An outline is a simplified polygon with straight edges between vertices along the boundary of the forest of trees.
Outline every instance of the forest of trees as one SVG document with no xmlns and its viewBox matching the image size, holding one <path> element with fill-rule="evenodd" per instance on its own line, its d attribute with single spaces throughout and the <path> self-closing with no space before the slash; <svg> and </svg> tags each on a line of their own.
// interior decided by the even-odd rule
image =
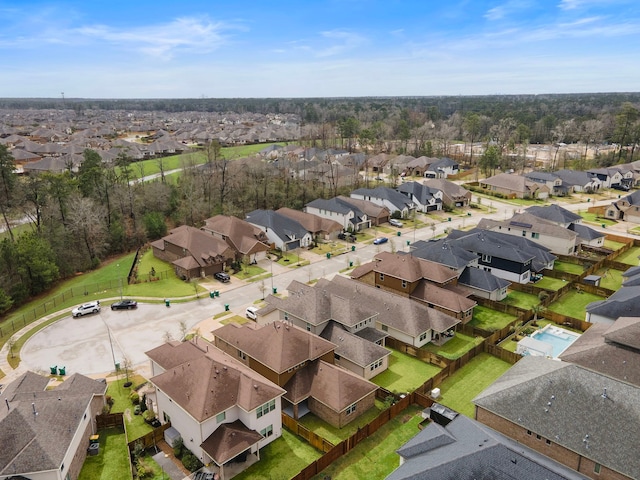
<svg viewBox="0 0 640 480">
<path fill-rule="evenodd" d="M 284 163 L 279 167 L 256 159 L 226 160 L 218 142 L 213 141 L 196 153 L 184 155 L 182 175 L 141 183 L 133 181 L 136 166 L 124 151 L 115 161 L 105 163 L 97 152 L 85 149 L 83 162 L 77 173 L 71 172 L 18 176 L 15 172 L 15 162 L 9 150 L 0 144 L 0 222 L 8 228 L 0 247 L 0 314 L 51 288 L 58 280 L 98 266 L 106 257 L 129 251 L 165 235 L 168 229 L 181 224 L 200 226 L 203 220 L 217 214 L 244 216 L 253 209 L 301 208 L 311 200 L 349 192 L 290 175 Z M 633 160 L 640 140 L 640 94 L 595 94 L 591 95 L 540 95 L 536 96 L 313 99 L 76 100 L 66 98 L 64 108 L 73 109 L 79 116 L 86 108 L 179 111 L 225 111 L 298 114 L 304 123 L 304 133 L 298 141 L 305 145 L 326 148 L 337 146 L 370 154 L 381 152 L 434 156 L 446 155 L 452 142 L 483 143 L 486 147 L 483 154 L 459 160 L 483 169 L 519 167 L 516 157 L 505 155 L 511 150 L 535 143 L 578 143 L 585 147 L 585 155 L 574 168 L 609 165 Z M 60 108 L 60 100 L 50 99 L 0 99 L 0 108 Z M 586 160 L 587 147 L 614 142 L 622 146 L 615 153 Z M 13 234 L 9 218 L 29 218 L 29 233 Z M 195 161 L 194 155 L 205 156 L 205 164 Z"/>
</svg>

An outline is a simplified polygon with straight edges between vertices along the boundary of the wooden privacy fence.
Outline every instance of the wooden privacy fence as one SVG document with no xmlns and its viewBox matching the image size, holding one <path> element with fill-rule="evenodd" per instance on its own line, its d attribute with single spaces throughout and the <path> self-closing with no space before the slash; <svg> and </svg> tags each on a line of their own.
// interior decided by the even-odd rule
<svg viewBox="0 0 640 480">
<path fill-rule="evenodd" d="M 308 429 L 291 417 L 284 413 L 282 413 L 282 424 L 292 432 L 302 438 L 315 448 L 325 453 L 330 451 L 335 447 L 332 443 Z"/>
<path fill-rule="evenodd" d="M 154 447 L 161 441 L 164 440 L 164 434 L 165 430 L 171 427 L 171 423 L 165 423 L 143 436 L 129 442 L 128 447 L 130 454 L 133 452 L 136 445 L 140 445 L 146 450 L 147 448 Z"/>
<path fill-rule="evenodd" d="M 96 415 L 96 429 L 101 430 L 112 427 L 124 427 L 123 413 L 110 413 L 108 414 L 104 414 Z"/>
</svg>

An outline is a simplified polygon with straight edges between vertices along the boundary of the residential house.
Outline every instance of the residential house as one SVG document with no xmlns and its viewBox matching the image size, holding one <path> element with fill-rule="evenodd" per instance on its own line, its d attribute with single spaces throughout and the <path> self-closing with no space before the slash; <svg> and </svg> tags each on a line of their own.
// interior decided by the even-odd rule
<svg viewBox="0 0 640 480">
<path fill-rule="evenodd" d="M 308 231 L 298 222 L 286 216 L 271 210 L 255 210 L 247 215 L 246 221 L 264 230 L 269 241 L 278 249 L 284 252 L 294 250 L 297 248 L 305 248 L 310 246 L 314 240 L 312 234 Z"/>
<path fill-rule="evenodd" d="M 388 208 L 376 204 L 369 201 L 343 196 L 338 196 L 337 198 L 356 208 L 366 215 L 370 223 L 370 226 L 378 226 L 389 221 L 390 217 L 390 212 Z"/>
<path fill-rule="evenodd" d="M 484 218 L 478 223 L 478 228 L 486 230 L 496 231 L 514 236 L 518 236 L 529 239 L 534 242 L 545 247 L 554 253 L 566 255 L 571 255 L 576 252 L 578 244 L 576 232 L 556 224 L 550 221 L 544 220 L 536 216 L 525 212 L 514 214 L 511 219 L 503 221 Z"/>
<path fill-rule="evenodd" d="M 415 436 L 397 450 L 400 457 L 400 466 L 385 478 L 388 480 L 448 479 L 465 480 L 492 479 L 545 480 L 582 480 L 586 477 L 532 449 L 527 447 L 472 419 L 453 413 L 453 419 L 448 422 L 440 420 L 433 412 L 442 406 L 435 404 L 430 408 L 431 422 Z"/>
<path fill-rule="evenodd" d="M 562 180 L 562 185 L 564 185 L 569 193 L 576 192 L 592 193 L 598 191 L 602 185 L 602 183 L 598 176 L 592 173 L 581 171 L 564 169 L 553 172 L 553 173 Z"/>
<path fill-rule="evenodd" d="M 586 310 L 586 316 L 585 321 L 593 323 L 603 323 L 611 325 L 620 317 L 636 316 L 640 310 L 640 285 L 624 286 L 624 285 L 607 299 L 593 302 L 587 305 Z"/>
<path fill-rule="evenodd" d="M 543 199 L 548 197 L 550 193 L 550 189 L 544 184 L 539 184 L 519 175 L 506 173 L 501 173 L 492 177 L 480 181 L 480 187 L 493 193 L 498 193 L 510 198 L 536 198 Z"/>
<path fill-rule="evenodd" d="M 233 476 L 259 460 L 261 448 L 280 437 L 282 431 L 281 408 L 281 398 L 285 391 L 236 359 L 199 337 L 196 342 L 170 342 L 146 352 L 151 361 L 152 375 L 150 381 L 154 387 L 158 417 L 164 423 L 169 422 L 179 433 L 185 447 L 223 479 Z"/>
<path fill-rule="evenodd" d="M 432 211 L 442 210 L 442 202 L 443 196 L 442 191 L 438 190 L 417 182 L 406 182 L 397 187 L 396 190 L 407 197 L 409 199 L 416 205 L 416 210 L 425 213 Z"/>
<path fill-rule="evenodd" d="M 98 433 L 95 419 L 102 411 L 105 405 L 106 384 L 79 374 L 73 374 L 53 388 L 49 388 L 50 377 L 27 371 L 5 387 L 0 396 L 2 407 L 0 414 L 0 478 L 10 479 L 77 480 L 86 457 L 90 436 Z"/>
<path fill-rule="evenodd" d="M 437 159 L 433 162 L 426 168 L 424 175 L 427 178 L 431 178 L 435 179 L 446 178 L 449 176 L 459 174 L 459 163 L 447 157 L 442 157 L 444 158 Z"/>
<path fill-rule="evenodd" d="M 563 180 L 554 173 L 541 171 L 532 171 L 523 174 L 523 176 L 532 182 L 542 185 L 546 185 L 552 195 L 560 196 L 564 196 L 572 192 L 563 184 Z"/>
<path fill-rule="evenodd" d="M 630 185 L 633 177 L 632 173 L 628 174 L 626 170 L 624 172 L 620 169 L 615 167 L 610 167 L 608 168 L 598 168 L 587 170 L 587 172 L 596 176 L 601 183 L 602 188 L 610 188 L 614 185 L 618 185 L 624 183 Z M 626 182 L 622 181 L 627 178 Z"/>
<path fill-rule="evenodd" d="M 352 191 L 350 197 L 355 199 L 366 200 L 388 209 L 392 215 L 396 214 L 403 218 L 408 218 L 415 209 L 415 204 L 403 194 L 390 188 L 384 187 L 378 187 L 371 189 L 362 188 Z"/>
<path fill-rule="evenodd" d="M 558 357 L 563 361 L 571 363 L 621 381 L 640 387 L 640 317 L 620 317 L 613 324 L 601 323 L 595 323 L 587 330 Z"/>
<path fill-rule="evenodd" d="M 508 287 L 512 284 L 509 281 L 494 275 L 487 271 L 472 267 L 466 267 L 458 279 L 458 285 L 465 287 L 473 292 L 475 296 L 495 301 L 500 301 L 506 298 L 508 294 Z"/>
<path fill-rule="evenodd" d="M 154 256 L 173 265 L 176 275 L 184 279 L 198 278 L 212 275 L 225 269 L 227 264 L 235 258 L 235 251 L 224 241 L 194 227 L 184 225 L 171 230 L 168 235 L 159 240 L 151 243 Z"/>
<path fill-rule="evenodd" d="M 606 217 L 610 219 L 627 221 L 635 223 L 640 223 L 640 190 L 636 190 L 628 195 L 614 202 L 606 209 L 605 213 Z"/>
<path fill-rule="evenodd" d="M 640 442 L 640 388 L 581 366 L 537 356 L 525 356 L 472 401 L 476 406 L 475 419 L 518 442 L 593 479 L 640 479 L 640 458 L 637 454 L 637 446 Z"/>
<path fill-rule="evenodd" d="M 452 231 L 448 237 L 458 245 L 478 256 L 478 268 L 486 270 L 497 276 L 513 282 L 528 283 L 531 277 L 531 273 L 553 268 L 553 264 L 556 258 L 547 248 L 536 244 L 523 237 L 514 236 L 501 232 L 477 229 L 467 231 Z"/>
<path fill-rule="evenodd" d="M 427 170 L 432 163 L 438 159 L 422 156 L 412 160 L 407 163 L 403 172 L 402 176 L 411 176 L 424 177 Z"/>
<path fill-rule="evenodd" d="M 297 420 L 310 411 L 337 428 L 341 428 L 369 410 L 374 404 L 376 386 L 360 376 L 355 375 L 333 364 L 335 344 L 288 322 L 277 321 L 268 325 L 256 326 L 252 324 L 243 325 L 229 324 L 214 331 L 216 346 L 228 353 L 241 359 L 246 365 L 285 389 L 283 411 Z M 385 348 L 377 347 L 385 350 L 384 359 L 389 355 Z M 382 356 L 373 361 L 381 360 Z"/>
<path fill-rule="evenodd" d="M 353 280 L 340 276 L 335 276 L 332 280 L 320 279 L 313 287 L 296 281 L 292 282 L 287 289 L 290 295 L 285 299 L 269 296 L 266 301 L 279 310 L 280 318 L 320 335 L 332 319 L 338 322 L 351 333 L 369 338 L 381 335 L 374 330 L 395 338 L 415 347 L 419 347 L 433 341 L 440 342 L 444 338 L 449 338 L 455 326 L 460 323 L 458 319 L 407 297 L 396 294 Z"/>
<path fill-rule="evenodd" d="M 534 206 L 528 207 L 525 211 L 526 213 L 551 222 L 575 232 L 577 236 L 576 242 L 578 246 L 583 244 L 596 247 L 600 247 L 604 246 L 605 234 L 582 224 L 582 217 L 556 204 L 545 206 Z"/>
<path fill-rule="evenodd" d="M 422 182 L 427 186 L 431 188 L 442 192 L 442 202 L 445 207 L 451 209 L 468 207 L 470 204 L 472 195 L 471 192 L 458 185 L 457 184 L 445 179 L 429 179 Z"/>
<path fill-rule="evenodd" d="M 476 302 L 468 298 L 471 292 L 457 286 L 457 273 L 443 265 L 406 254 L 399 253 L 381 252 L 375 256 L 374 260 L 353 270 L 351 274 L 352 278 L 375 287 L 412 298 L 458 319 L 464 324 L 471 320 Z"/>
<path fill-rule="evenodd" d="M 357 232 L 370 227 L 371 225 L 368 215 L 357 207 L 348 202 L 342 197 L 335 197 L 331 199 L 317 199 L 305 205 L 304 211 L 329 220 L 335 221 L 340 224 L 345 231 Z"/>
<path fill-rule="evenodd" d="M 315 240 L 329 240 L 336 239 L 338 234 L 343 230 L 342 224 L 334 220 L 330 220 L 326 218 L 310 213 L 284 207 L 277 210 L 276 212 L 292 219 L 301 224 L 306 230 L 312 234 Z"/>
<path fill-rule="evenodd" d="M 250 263 L 255 263 L 260 260 L 266 258 L 266 254 L 270 248 L 269 240 L 265 232 L 261 229 L 243 220 L 232 216 L 219 215 L 205 220 L 205 224 L 200 230 L 209 233 L 215 237 L 225 241 L 234 251 L 236 255 L 236 260 L 241 260 Z"/>
</svg>

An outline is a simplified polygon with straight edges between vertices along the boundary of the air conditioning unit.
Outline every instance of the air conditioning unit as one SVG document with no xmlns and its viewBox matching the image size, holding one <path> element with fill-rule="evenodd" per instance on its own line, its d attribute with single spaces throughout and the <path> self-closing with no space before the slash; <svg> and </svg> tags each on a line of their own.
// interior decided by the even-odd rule
<svg viewBox="0 0 640 480">
<path fill-rule="evenodd" d="M 437 399 L 441 396 L 441 392 L 440 388 L 435 388 L 431 390 L 431 395 L 430 393 L 431 398 L 436 399 Z"/>
</svg>

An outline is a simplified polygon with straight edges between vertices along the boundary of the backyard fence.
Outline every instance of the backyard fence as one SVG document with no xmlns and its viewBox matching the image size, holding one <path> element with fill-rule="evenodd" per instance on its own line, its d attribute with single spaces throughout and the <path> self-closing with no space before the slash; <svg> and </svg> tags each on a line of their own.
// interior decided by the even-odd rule
<svg viewBox="0 0 640 480">
<path fill-rule="evenodd" d="M 335 447 L 332 443 L 308 429 L 293 418 L 282 412 L 282 424 L 294 434 L 302 438 L 315 448 L 325 453 L 330 451 Z"/>
<path fill-rule="evenodd" d="M 96 415 L 96 429 L 101 430 L 113 427 L 124 427 L 123 413 L 111 413 L 105 414 Z"/>
<path fill-rule="evenodd" d="M 154 429 L 150 432 L 143 436 L 129 442 L 128 443 L 128 448 L 131 455 L 137 445 L 141 445 L 145 450 L 152 447 L 156 447 L 159 442 L 164 440 L 164 434 L 165 430 L 171 427 L 171 424 L 168 422 Z"/>
</svg>

